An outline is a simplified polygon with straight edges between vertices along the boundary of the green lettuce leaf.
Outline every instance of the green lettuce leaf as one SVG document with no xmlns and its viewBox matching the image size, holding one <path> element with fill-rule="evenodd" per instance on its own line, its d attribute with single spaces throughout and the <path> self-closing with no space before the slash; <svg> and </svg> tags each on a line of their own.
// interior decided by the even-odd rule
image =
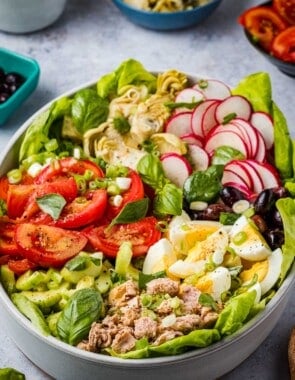
<svg viewBox="0 0 295 380">
<path fill-rule="evenodd" d="M 243 326 L 244 322 L 247 318 L 254 304 L 256 296 L 256 292 L 254 291 L 243 293 L 231 299 L 223 310 L 220 314 L 216 323 L 215 328 L 219 330 L 220 334 L 223 336 L 231 335 Z"/>
<path fill-rule="evenodd" d="M 125 61 L 113 72 L 105 75 L 98 81 L 97 86 L 97 91 L 98 95 L 104 98 L 108 97 L 112 97 L 116 95 L 120 95 L 125 87 L 129 85 L 137 85 L 135 86 L 143 85 L 147 86 L 147 87 L 151 93 L 155 92 L 156 88 L 156 77 L 145 69 L 141 63 L 133 59 L 130 59 Z"/>
<path fill-rule="evenodd" d="M 141 349 L 128 352 L 124 354 L 118 354 L 111 350 L 107 352 L 113 356 L 117 356 L 126 359 L 135 359 L 151 357 L 160 356 L 176 355 L 184 352 L 190 349 L 195 348 L 201 348 L 206 347 L 220 340 L 220 335 L 217 329 L 202 329 L 200 330 L 196 330 L 186 335 L 175 338 L 162 344 L 158 346 L 153 346 L 149 345 Z"/>
<path fill-rule="evenodd" d="M 283 222 L 285 241 L 282 247 L 283 259 L 280 277 L 279 284 L 280 285 L 285 277 L 290 267 L 294 260 L 294 255 L 295 237 L 294 233 L 295 225 L 295 199 L 287 198 L 281 198 L 276 202 L 276 206 L 278 209 L 281 216 Z"/>
</svg>

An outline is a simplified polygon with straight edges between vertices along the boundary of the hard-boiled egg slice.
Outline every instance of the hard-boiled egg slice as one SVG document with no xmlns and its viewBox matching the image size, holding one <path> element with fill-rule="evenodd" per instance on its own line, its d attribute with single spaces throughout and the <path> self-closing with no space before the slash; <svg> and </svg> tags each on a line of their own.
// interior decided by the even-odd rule
<svg viewBox="0 0 295 380">
<path fill-rule="evenodd" d="M 207 237 L 221 227 L 221 225 L 219 222 L 211 221 L 191 221 L 188 217 L 187 219 L 187 214 L 183 214 L 180 216 L 173 218 L 168 227 L 168 233 L 167 237 L 171 242 L 176 251 L 182 254 L 187 255 L 188 252 L 197 242 L 205 240 Z"/>
<path fill-rule="evenodd" d="M 229 238 L 226 227 L 221 227 L 207 237 L 205 240 L 197 242 L 193 248 L 189 251 L 188 255 L 185 260 L 189 262 L 194 262 L 200 260 L 205 260 L 212 261 L 214 264 L 219 265 L 223 262 L 223 258 L 225 254 L 228 247 L 229 242 Z"/>
<path fill-rule="evenodd" d="M 279 248 L 274 251 L 264 260 L 253 263 L 250 267 L 241 272 L 240 275 L 242 282 L 246 284 L 252 280 L 256 274 L 258 277 L 258 281 L 260 285 L 261 289 L 261 295 L 263 295 L 269 291 L 275 284 L 278 280 L 280 275 L 282 262 L 283 258 L 281 249 Z"/>
<path fill-rule="evenodd" d="M 206 261 L 207 260 L 200 260 L 196 262 L 187 262 L 183 260 L 178 260 L 170 266 L 168 270 L 169 273 L 176 277 L 181 278 L 185 278 L 192 275 L 197 274 L 201 272 L 205 269 Z"/>
<path fill-rule="evenodd" d="M 157 242 L 150 247 L 144 260 L 142 272 L 145 274 L 152 274 L 161 271 L 165 271 L 172 264 L 177 260 L 176 254 L 171 244 L 168 239 L 162 238 Z"/>
<path fill-rule="evenodd" d="M 231 286 L 231 277 L 230 273 L 228 269 L 220 266 L 213 271 L 208 273 L 204 276 L 200 277 L 195 285 L 201 292 L 210 294 L 214 300 L 219 301 L 221 300 L 221 294 L 229 290 Z"/>
<path fill-rule="evenodd" d="M 234 223 L 230 232 L 230 242 L 229 247 L 233 249 L 237 255 L 246 260 L 253 261 L 265 260 L 271 254 L 271 250 L 263 237 L 256 227 L 243 215 Z"/>
</svg>

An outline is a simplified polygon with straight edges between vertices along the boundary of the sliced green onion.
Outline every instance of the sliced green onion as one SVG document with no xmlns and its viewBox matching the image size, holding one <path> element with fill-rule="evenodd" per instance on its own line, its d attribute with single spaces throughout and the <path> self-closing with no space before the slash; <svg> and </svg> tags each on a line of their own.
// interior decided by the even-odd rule
<svg viewBox="0 0 295 380">
<path fill-rule="evenodd" d="M 8 182 L 11 184 L 17 184 L 21 182 L 22 178 L 22 173 L 20 169 L 13 169 L 7 173 Z"/>
<path fill-rule="evenodd" d="M 56 139 L 52 139 L 48 141 L 45 145 L 45 147 L 46 151 L 51 152 L 52 152 L 58 149 L 58 143 Z"/>
<path fill-rule="evenodd" d="M 234 244 L 239 245 L 243 244 L 247 239 L 247 235 L 246 232 L 242 231 L 240 231 L 240 232 L 236 234 L 233 238 L 233 240 Z"/>
</svg>

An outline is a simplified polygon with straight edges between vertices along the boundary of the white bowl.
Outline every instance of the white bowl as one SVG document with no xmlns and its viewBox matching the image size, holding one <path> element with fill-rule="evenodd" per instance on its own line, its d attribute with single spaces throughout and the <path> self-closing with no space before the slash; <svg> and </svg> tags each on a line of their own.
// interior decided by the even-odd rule
<svg viewBox="0 0 295 380">
<path fill-rule="evenodd" d="M 67 0 L 0 0 L 0 30 L 12 33 L 26 33 L 36 31 L 44 28 L 55 22 L 60 17 L 64 10 Z"/>
<path fill-rule="evenodd" d="M 107 378 L 117 380 L 179 380 L 180 376 L 184 380 L 210 380 L 218 378 L 236 367 L 258 348 L 263 341 L 271 332 L 280 318 L 287 304 L 295 283 L 295 263 L 279 289 L 263 311 L 258 314 L 233 335 L 206 348 L 192 350 L 181 355 L 143 359 L 122 359 L 85 351 L 64 343 L 52 337 L 46 337 L 39 333 L 28 320 L 16 309 L 0 283 L 0 301 L 1 307 L 0 324 L 5 327 L 7 333 L 26 356 L 39 367 L 54 378 L 60 380 L 102 379 Z M 24 133 L 34 118 L 50 106 L 51 101 L 30 118 L 16 133 L 11 140 L 0 163 L 0 176 L 12 168 L 16 161 L 20 142 Z M 80 89 L 95 83 L 88 83 L 61 96 L 68 96 Z"/>
</svg>

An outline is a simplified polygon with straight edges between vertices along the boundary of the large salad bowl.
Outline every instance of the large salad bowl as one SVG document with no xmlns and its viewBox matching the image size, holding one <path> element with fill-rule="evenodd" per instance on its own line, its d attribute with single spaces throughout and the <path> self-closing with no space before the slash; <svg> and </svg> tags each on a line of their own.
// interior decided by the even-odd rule
<svg viewBox="0 0 295 380">
<path fill-rule="evenodd" d="M 218 378 L 239 365 L 251 354 L 252 354 L 271 332 L 282 315 L 294 286 L 295 278 L 295 266 L 291 263 L 284 279 L 264 308 L 233 333 L 206 347 L 194 348 L 179 354 L 135 359 L 111 356 L 98 353 L 89 352 L 63 342 L 52 336 L 45 336 L 19 311 L 11 300 L 4 286 L 0 283 L 0 298 L 1 310 L 0 317 L 1 325 L 5 326 L 7 333 L 14 341 L 19 348 L 32 362 L 54 378 L 62 380 L 89 379 L 100 379 L 106 377 L 123 380 L 142 379 L 165 379 L 176 380 L 180 378 L 187 380 L 205 380 Z M 35 119 L 44 113 L 56 99 L 41 109 L 23 124 L 11 140 L 5 151 L 0 164 L 0 177 L 10 170 L 18 165 L 19 150 L 27 130 Z M 87 83 L 57 98 L 71 97 L 82 89 L 93 87 L 97 83 Z M 187 75 L 191 83 L 196 83 L 200 78 L 195 75 Z"/>
</svg>

